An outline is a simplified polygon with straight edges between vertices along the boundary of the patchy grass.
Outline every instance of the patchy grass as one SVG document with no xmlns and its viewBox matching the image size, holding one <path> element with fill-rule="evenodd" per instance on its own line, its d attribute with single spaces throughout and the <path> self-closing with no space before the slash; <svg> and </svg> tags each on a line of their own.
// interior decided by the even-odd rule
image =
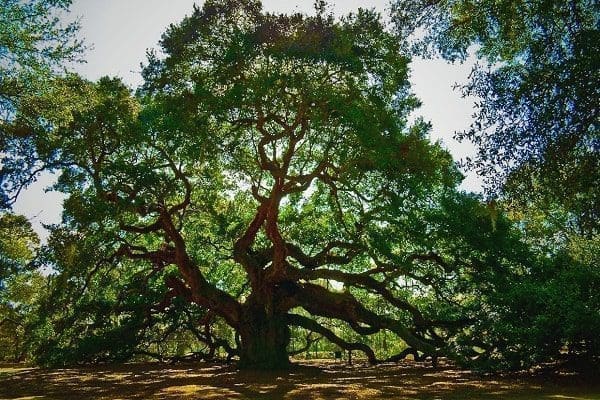
<svg viewBox="0 0 600 400">
<path fill-rule="evenodd" d="M 89 399 L 220 399 L 328 400 L 389 399 L 435 399 L 600 400 L 600 380 L 593 377 L 583 378 L 577 375 L 548 374 L 497 376 L 483 376 L 447 365 L 434 368 L 426 364 L 407 361 L 401 364 L 372 366 L 359 365 L 349 366 L 341 363 L 321 362 L 304 363 L 293 370 L 283 373 L 248 371 L 237 371 L 234 367 L 206 363 L 177 365 L 169 365 L 150 363 L 58 369 L 28 368 L 16 365 L 0 366 L 0 399 Z"/>
</svg>

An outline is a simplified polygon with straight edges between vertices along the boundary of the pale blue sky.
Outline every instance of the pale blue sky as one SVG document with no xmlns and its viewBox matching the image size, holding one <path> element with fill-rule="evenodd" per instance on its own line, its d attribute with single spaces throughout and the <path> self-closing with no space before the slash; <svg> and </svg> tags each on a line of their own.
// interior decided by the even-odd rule
<svg viewBox="0 0 600 400">
<path fill-rule="evenodd" d="M 146 49 L 156 47 L 161 35 L 170 23 L 176 23 L 192 10 L 194 0 L 74 0 L 69 18 L 81 17 L 81 35 L 92 48 L 85 55 L 87 63 L 75 66 L 76 71 L 89 79 L 96 79 L 105 75 L 118 76 L 134 88 L 141 82 L 140 65 L 145 59 Z M 417 114 L 432 122 L 433 127 L 431 136 L 433 140 L 441 140 L 457 160 L 473 154 L 473 145 L 455 142 L 452 138 L 453 132 L 468 128 L 473 108 L 473 100 L 461 98 L 460 93 L 452 89 L 454 83 L 465 83 L 472 65 L 472 60 L 464 64 L 451 65 L 441 60 L 416 60 L 412 64 L 412 76 L 413 90 L 424 104 Z M 47 235 L 41 224 L 59 223 L 63 196 L 59 193 L 43 192 L 52 180 L 52 176 L 46 175 L 23 193 L 14 208 L 15 212 L 26 215 L 32 222 L 36 230 L 44 239 Z M 338 0 L 332 6 L 334 13 L 340 15 L 353 11 L 360 7 L 369 8 L 373 7 L 385 14 L 388 0 Z M 263 5 L 268 11 L 287 12 L 299 11 L 311 13 L 314 0 L 292 0 L 288 1 L 264 0 Z M 461 187 L 467 190 L 480 191 L 481 181 L 472 173 L 467 176 Z"/>
</svg>

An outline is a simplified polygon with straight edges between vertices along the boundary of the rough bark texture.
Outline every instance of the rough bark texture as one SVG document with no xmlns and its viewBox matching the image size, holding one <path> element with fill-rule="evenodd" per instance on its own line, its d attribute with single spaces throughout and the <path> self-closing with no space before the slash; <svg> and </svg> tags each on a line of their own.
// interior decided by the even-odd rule
<svg viewBox="0 0 600 400">
<path fill-rule="evenodd" d="M 290 366 L 287 348 L 290 341 L 290 332 L 285 315 L 268 315 L 266 311 L 257 305 L 252 307 L 245 307 L 239 331 L 241 341 L 240 344 L 240 358 L 239 367 L 245 369 L 284 369 Z"/>
</svg>

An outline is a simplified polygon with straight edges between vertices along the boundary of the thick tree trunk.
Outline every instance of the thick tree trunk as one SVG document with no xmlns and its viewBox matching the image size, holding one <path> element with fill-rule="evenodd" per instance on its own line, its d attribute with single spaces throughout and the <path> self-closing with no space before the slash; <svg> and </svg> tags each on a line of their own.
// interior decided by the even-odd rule
<svg viewBox="0 0 600 400">
<path fill-rule="evenodd" d="M 286 320 L 285 315 L 270 315 L 261 306 L 247 307 L 244 311 L 239 331 L 241 341 L 239 354 L 240 358 L 239 367 L 243 369 L 284 369 L 289 368 L 290 364 L 287 349 L 290 339 L 290 331 Z"/>
</svg>

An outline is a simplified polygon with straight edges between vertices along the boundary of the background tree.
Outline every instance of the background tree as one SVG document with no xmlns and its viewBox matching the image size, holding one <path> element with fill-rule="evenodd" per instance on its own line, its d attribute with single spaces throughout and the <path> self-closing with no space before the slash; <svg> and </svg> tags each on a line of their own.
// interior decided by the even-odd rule
<svg viewBox="0 0 600 400">
<path fill-rule="evenodd" d="M 17 215 L 10 213 L 0 213 L 0 285 L 13 274 L 21 272 L 27 268 L 28 264 L 35 256 L 35 250 L 39 245 L 39 239 L 37 235 L 33 230 L 29 221 L 23 216 Z"/>
<path fill-rule="evenodd" d="M 557 2 L 539 1 L 420 1 L 397 2 L 393 13 L 398 31 L 403 37 L 421 27 L 425 35 L 416 41 L 416 50 L 426 54 L 437 53 L 448 59 L 464 58 L 471 45 L 484 64 L 476 66 L 462 93 L 475 97 L 477 110 L 471 129 L 456 134 L 459 139 L 469 139 L 478 146 L 478 156 L 468 163 L 486 178 L 488 192 L 503 199 L 494 206 L 508 210 L 511 218 L 517 221 L 529 246 L 538 254 L 537 261 L 509 286 L 490 297 L 490 304 L 505 312 L 500 314 L 497 322 L 486 326 L 484 330 L 499 339 L 504 336 L 511 339 L 497 341 L 499 348 L 514 348 L 503 362 L 519 367 L 550 357 L 557 359 L 560 345 L 567 345 L 571 353 L 585 355 L 588 363 L 598 356 L 598 343 L 594 337 L 600 318 L 596 293 L 599 283 L 597 271 L 598 219 L 600 192 L 600 143 L 598 139 L 598 106 L 600 102 L 598 58 L 600 11 L 598 2 L 579 0 Z"/>
<path fill-rule="evenodd" d="M 82 43 L 74 37 L 79 26 L 76 22 L 64 25 L 58 19 L 68 11 L 71 0 L 0 0 L 0 155 L 0 209 L 9 207 L 25 185 L 32 182 L 43 168 L 38 161 L 37 149 L 44 149 L 39 140 L 34 146 L 34 127 L 48 126 L 48 116 L 59 117 L 63 104 L 68 104 L 68 92 L 63 90 L 64 86 L 57 84 L 62 78 L 69 62 L 76 61 L 83 50 Z M 27 326 L 34 316 L 38 300 L 45 292 L 46 279 L 37 269 L 33 261 L 40 241 L 25 217 L 3 212 L 0 216 L 0 338 L 3 358 L 22 359 L 25 355 L 25 340 L 28 336 Z"/>
<path fill-rule="evenodd" d="M 530 1 L 474 1 L 470 0 L 430 1 L 397 2 L 394 14 L 399 32 L 405 36 L 420 26 L 426 33 L 424 39 L 419 41 L 420 50 L 437 50 L 445 57 L 452 60 L 464 57 L 470 45 L 476 45 L 477 54 L 487 65 L 477 66 L 473 71 L 470 83 L 463 88 L 465 95 L 476 97 L 477 111 L 472 129 L 457 134 L 459 139 L 469 139 L 478 146 L 478 156 L 470 163 L 486 177 L 489 189 L 497 195 L 499 189 L 522 207 L 535 198 L 537 209 L 546 209 L 548 215 L 557 203 L 571 215 L 577 234 L 590 236 L 598 233 L 600 170 L 600 145 L 598 131 L 600 95 L 600 32 L 600 6 L 597 1 L 575 0 L 555 2 L 542 0 Z"/>
<path fill-rule="evenodd" d="M 35 165 L 34 149 L 28 146 L 33 126 L 46 123 L 41 117 L 51 112 L 56 116 L 63 105 L 69 103 L 68 92 L 55 88 L 57 82 L 64 73 L 69 62 L 80 61 L 79 57 L 84 49 L 81 41 L 76 39 L 75 35 L 79 27 L 78 23 L 62 24 L 60 18 L 66 14 L 71 0 L 0 0 L 0 152 L 7 154 L 20 154 L 9 162 L 3 159 L 0 169 L 0 206 L 5 207 L 14 201 L 23 185 L 13 186 L 7 176 L 21 173 L 21 182 L 28 182 L 34 179 L 39 171 L 39 165 Z"/>
<path fill-rule="evenodd" d="M 32 264 L 39 245 L 39 239 L 26 218 L 12 213 L 1 213 L 0 218 L 0 359 L 15 361 L 22 360 L 25 355 L 26 325 L 31 318 L 36 301 L 43 291 L 45 280 Z"/>
</svg>

